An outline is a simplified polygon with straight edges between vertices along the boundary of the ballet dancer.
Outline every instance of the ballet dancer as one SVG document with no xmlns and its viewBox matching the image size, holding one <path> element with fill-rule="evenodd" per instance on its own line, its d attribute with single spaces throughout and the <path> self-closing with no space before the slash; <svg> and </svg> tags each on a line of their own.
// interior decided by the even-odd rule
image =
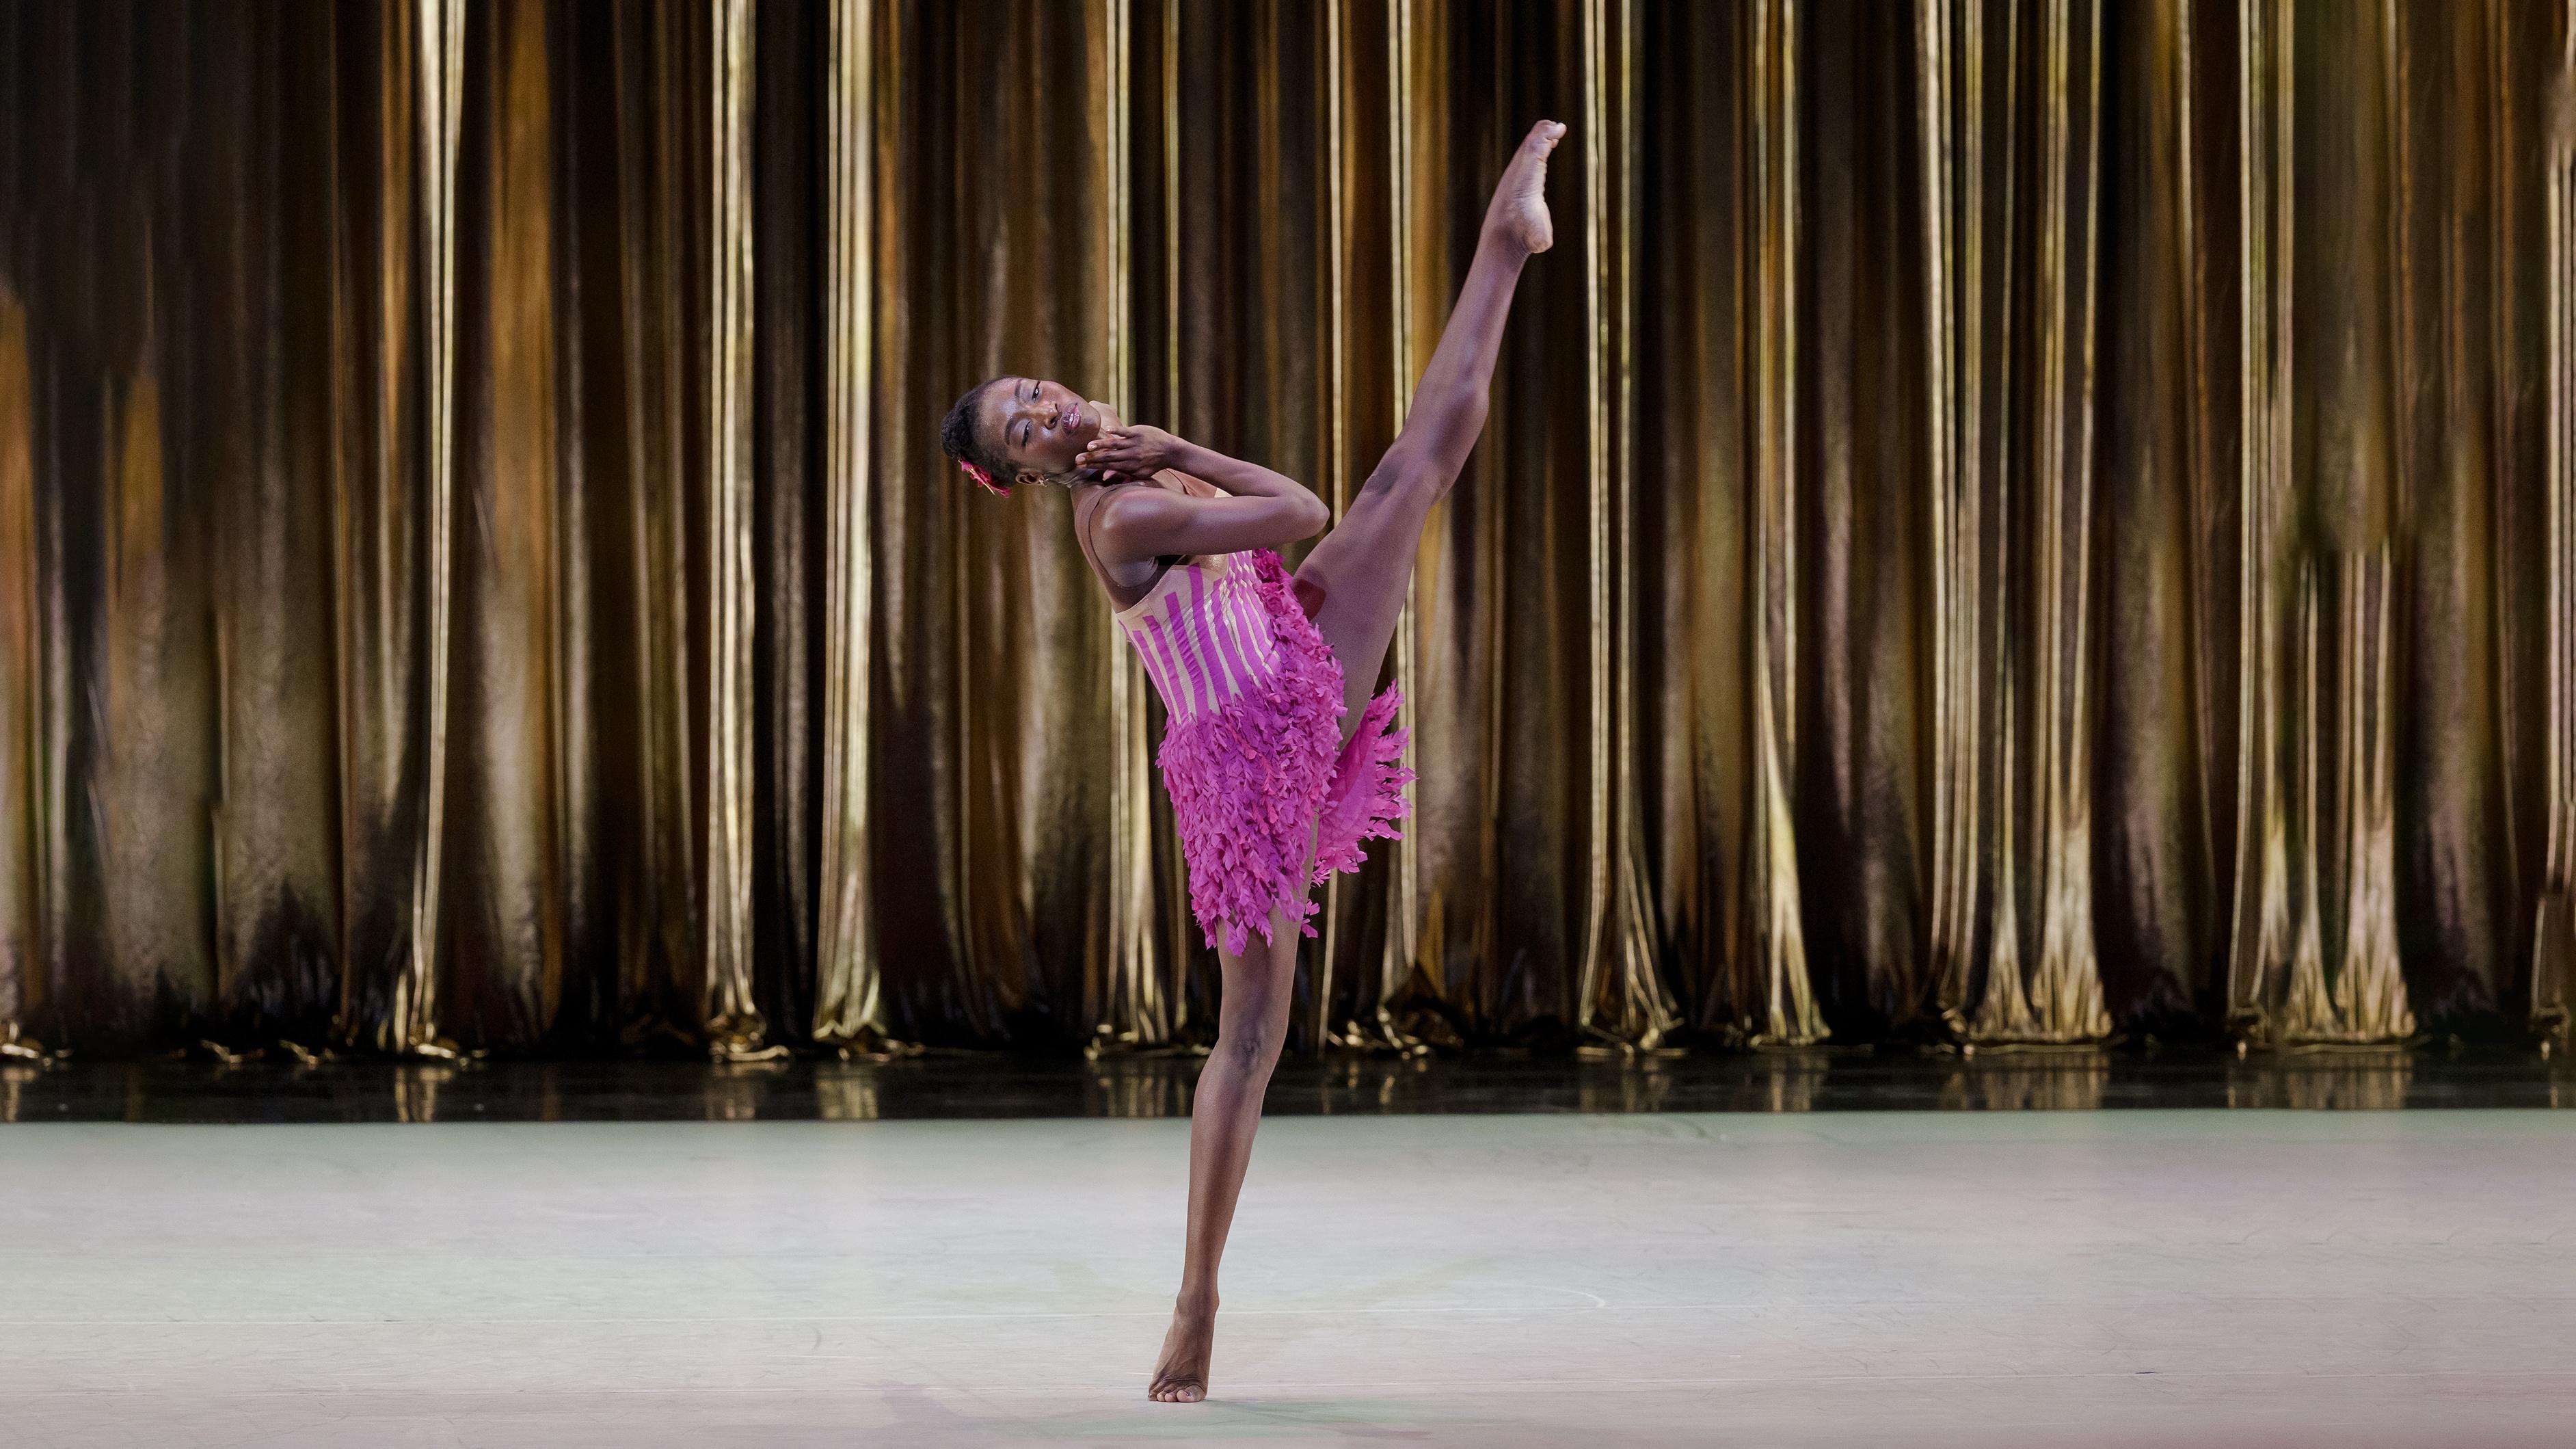
<svg viewBox="0 0 2576 1449">
<path fill-rule="evenodd" d="M 1274 547 L 1322 532 L 1330 512 L 1312 491 L 1285 476 L 1149 426 L 1128 426 L 1107 407 L 1052 381 L 1004 375 L 969 389 L 942 420 L 942 448 L 975 483 L 999 495 L 1018 485 L 1068 486 L 1076 537 L 1167 709 L 1157 763 L 1175 808 L 1194 916 L 1222 963 L 1218 1038 L 1195 1087 L 1183 1282 L 1148 1392 L 1158 1402 L 1204 1400 L 1218 1302 L 1217 1271 L 1290 1009 L 1298 938 L 1314 935 L 1312 886 L 1361 865 L 1365 838 L 1396 838 L 1412 773 L 1399 764 L 1407 731 L 1393 725 L 1399 686 L 1369 695 L 1393 636 L 1428 513 L 1456 481 L 1487 417 L 1489 387 L 1510 302 L 1526 259 L 1552 246 L 1552 221 L 1543 196 L 1547 159 L 1567 128 L 1542 120 L 1517 147 L 1492 197 L 1471 267 L 1397 438 L 1336 526 L 1289 577 Z"/>
</svg>

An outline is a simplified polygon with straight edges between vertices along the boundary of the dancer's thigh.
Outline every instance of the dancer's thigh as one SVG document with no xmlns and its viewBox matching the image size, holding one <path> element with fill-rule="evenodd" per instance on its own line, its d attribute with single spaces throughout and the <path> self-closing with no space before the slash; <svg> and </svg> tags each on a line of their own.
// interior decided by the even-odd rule
<svg viewBox="0 0 2576 1449">
<path fill-rule="evenodd" d="M 1274 1049 L 1284 1032 L 1293 995 L 1301 919 L 1283 906 L 1274 908 L 1269 918 L 1270 938 L 1265 942 L 1258 932 L 1247 934 L 1245 951 L 1239 955 L 1219 947 L 1222 992 L 1219 1004 L 1220 1034 L 1239 1033 L 1254 1042 L 1266 1041 Z M 1311 874 L 1319 824 L 1309 822 L 1307 845 L 1296 879 L 1304 883 Z M 1301 893 L 1311 896 L 1311 885 L 1301 885 Z"/>
<path fill-rule="evenodd" d="M 1357 727 L 1361 711 L 1374 690 L 1406 598 L 1422 531 L 1438 489 L 1436 480 L 1382 475 L 1398 464 L 1392 457 L 1338 525 L 1308 553 L 1296 573 L 1296 590 L 1321 636 L 1343 668 L 1346 712 L 1341 723 L 1344 739 Z"/>
</svg>

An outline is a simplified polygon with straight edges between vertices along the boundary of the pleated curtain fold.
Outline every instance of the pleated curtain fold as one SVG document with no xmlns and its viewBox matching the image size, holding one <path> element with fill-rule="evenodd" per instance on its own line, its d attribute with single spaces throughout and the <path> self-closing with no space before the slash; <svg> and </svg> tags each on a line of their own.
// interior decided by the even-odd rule
<svg viewBox="0 0 2576 1449">
<path fill-rule="evenodd" d="M 1570 123 L 1550 184 L 1559 243 L 1525 275 L 1482 444 L 1425 536 L 1393 658 L 1420 778 L 1407 834 L 1330 888 L 1298 982 L 1297 1047 L 2051 1044 L 2201 1032 L 2278 1045 L 2564 1030 L 2576 921 L 2576 311 L 2576 34 L 2566 0 L 1743 0 L 964 0 L 359 0 L 330 4 L 0 1 L 0 841 L 0 1053 L 218 1046 L 397 1052 L 975 1047 L 1143 1052 L 1207 1040 L 1216 990 L 1153 759 L 1161 706 L 1118 640 L 1054 492 L 989 499 L 941 460 L 934 425 L 962 389 L 999 372 L 1044 376 L 1305 480 L 1339 513 L 1399 429 L 1508 148 L 1542 115 Z"/>
</svg>

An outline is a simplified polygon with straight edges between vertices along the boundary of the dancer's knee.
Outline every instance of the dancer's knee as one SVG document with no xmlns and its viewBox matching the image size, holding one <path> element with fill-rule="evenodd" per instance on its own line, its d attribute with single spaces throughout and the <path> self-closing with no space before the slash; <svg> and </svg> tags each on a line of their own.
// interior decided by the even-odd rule
<svg viewBox="0 0 2576 1449">
<path fill-rule="evenodd" d="M 1255 1074 L 1266 1071 L 1276 1062 L 1284 1035 L 1284 1021 L 1276 1021 L 1267 1001 L 1245 1003 L 1246 1009 L 1226 1012 L 1212 1053 L 1234 1069 Z"/>
<path fill-rule="evenodd" d="M 1407 422 L 1392 453 L 1418 452 L 1427 460 L 1445 461 L 1452 474 L 1480 436 L 1491 409 L 1486 387 L 1465 384 L 1441 385 L 1426 383 L 1416 394 L 1408 412 Z"/>
<path fill-rule="evenodd" d="M 1455 480 L 1457 471 L 1426 448 L 1407 448 L 1400 443 L 1382 459 L 1363 486 L 1363 491 L 1419 503 L 1436 502 Z"/>
</svg>

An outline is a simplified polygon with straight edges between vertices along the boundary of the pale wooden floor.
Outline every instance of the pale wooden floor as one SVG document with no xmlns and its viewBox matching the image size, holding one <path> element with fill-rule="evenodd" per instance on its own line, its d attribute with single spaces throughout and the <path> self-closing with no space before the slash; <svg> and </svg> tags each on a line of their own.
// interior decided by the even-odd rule
<svg viewBox="0 0 2576 1449">
<path fill-rule="evenodd" d="M 0 1128 L 0 1444 L 406 1445 L 1179 1443 L 1525 1445 L 2569 1445 L 2576 1432 L 2576 1114 L 2463 1112 L 1283 1118 L 1265 1124 L 1230 1263 L 1212 1404 L 1162 1407 L 1140 1399 L 1176 1271 L 1185 1124 L 1177 1121 Z"/>
</svg>

